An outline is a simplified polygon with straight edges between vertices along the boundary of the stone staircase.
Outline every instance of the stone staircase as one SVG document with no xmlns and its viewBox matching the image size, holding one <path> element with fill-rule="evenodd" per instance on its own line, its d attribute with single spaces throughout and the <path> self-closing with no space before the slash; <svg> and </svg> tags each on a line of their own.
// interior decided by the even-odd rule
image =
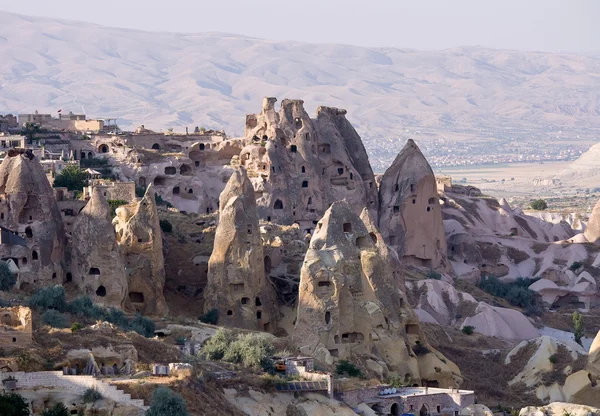
<svg viewBox="0 0 600 416">
<path fill-rule="evenodd" d="M 109 383 L 91 376 L 86 375 L 70 376 L 65 375 L 60 371 L 46 371 L 42 372 L 18 372 L 10 373 L 13 377 L 17 379 L 17 389 L 33 389 L 38 388 L 59 389 L 83 395 L 88 388 L 94 388 L 105 398 L 113 401 L 119 404 L 133 406 L 146 410 L 149 408 L 144 405 L 144 401 L 139 399 L 132 399 L 130 394 L 125 393 Z"/>
</svg>

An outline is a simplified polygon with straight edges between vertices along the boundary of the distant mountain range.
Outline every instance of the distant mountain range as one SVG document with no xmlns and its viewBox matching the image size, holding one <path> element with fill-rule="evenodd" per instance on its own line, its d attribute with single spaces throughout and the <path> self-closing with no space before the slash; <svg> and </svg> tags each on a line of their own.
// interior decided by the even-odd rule
<svg viewBox="0 0 600 416">
<path fill-rule="evenodd" d="M 376 167 L 392 160 L 406 138 L 415 137 L 427 153 L 427 142 L 471 136 L 496 138 L 505 135 L 528 138 L 545 131 L 577 129 L 577 135 L 600 125 L 600 55 L 587 55 L 525 52 L 467 47 L 436 51 L 420 51 L 389 48 L 368 48 L 344 45 L 279 42 L 221 33 L 201 33 L 193 34 L 148 32 L 106 27 L 86 23 L 25 16 L 0 11 L 0 113 L 73 111 L 84 112 L 92 117 L 116 117 L 123 128 L 133 128 L 141 124 L 156 130 L 173 128 L 178 131 L 199 126 L 225 130 L 231 135 L 242 134 L 245 114 L 259 111 L 263 95 L 303 99 L 311 115 L 319 104 L 348 109 L 348 118 L 362 135 Z"/>
</svg>

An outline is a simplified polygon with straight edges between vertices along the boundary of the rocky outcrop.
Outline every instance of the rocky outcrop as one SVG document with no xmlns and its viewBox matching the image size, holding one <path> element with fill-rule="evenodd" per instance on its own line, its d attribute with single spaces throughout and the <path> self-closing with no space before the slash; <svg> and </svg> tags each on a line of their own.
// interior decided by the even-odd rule
<svg viewBox="0 0 600 416">
<path fill-rule="evenodd" d="M 416 316 L 408 304 L 404 294 L 393 273 L 394 268 L 385 253 L 391 251 L 378 245 L 380 233 L 368 229 L 358 216 L 346 202 L 334 202 L 317 225 L 309 246 L 301 272 L 300 289 L 297 318 L 293 337 L 303 354 L 309 354 L 324 362 L 332 363 L 335 358 L 374 361 L 384 377 L 390 374 L 410 375 L 415 383 L 428 381 L 441 386 L 453 386 L 458 379 L 459 372 L 456 367 L 428 345 L 422 333 Z M 376 367 L 371 363 L 370 368 Z"/>
<path fill-rule="evenodd" d="M 264 98 L 262 113 L 246 116 L 246 137 L 253 142 L 243 149 L 240 156 L 242 165 L 246 167 L 255 188 L 259 217 L 264 220 L 287 224 L 298 223 L 305 233 L 311 234 L 317 222 L 332 202 L 346 199 L 358 215 L 365 206 L 375 213 L 378 206 L 377 185 L 363 145 L 360 138 L 345 117 L 346 111 L 327 107 L 318 107 L 316 119 L 311 119 L 305 111 L 301 100 L 283 100 L 279 113 L 275 109 L 276 98 Z"/>
<path fill-rule="evenodd" d="M 207 285 L 204 292 L 205 312 L 215 308 L 219 313 L 219 325 L 270 331 L 275 330 L 277 319 L 277 309 L 275 293 L 268 278 L 265 275 L 264 258 L 254 190 L 244 168 L 240 166 L 238 161 L 236 157 L 231 162 L 236 168 L 220 197 L 219 220 L 215 235 L 213 251 L 208 263 Z"/>
<path fill-rule="evenodd" d="M 147 189 L 143 198 L 138 202 L 117 208 L 116 216 L 113 220 L 118 243 L 122 249 L 125 257 L 125 267 L 128 283 L 128 295 L 125 301 L 125 305 L 127 309 L 150 315 L 163 315 L 168 311 L 163 292 L 165 281 L 165 275 L 162 245 L 162 235 L 155 200 L 155 194 L 151 184 Z"/>
<path fill-rule="evenodd" d="M 409 140 L 383 176 L 379 190 L 380 205 L 378 214 L 379 227 L 387 244 L 394 248 L 403 259 L 409 264 L 446 271 L 450 269 L 446 256 L 446 241 L 435 176 L 429 164 L 420 150 L 413 140 Z"/>
<path fill-rule="evenodd" d="M 95 302 L 116 307 L 122 308 L 127 294 L 128 284 L 125 269 L 125 262 L 121 247 L 117 242 L 114 228 L 111 223 L 110 208 L 100 189 L 94 188 L 91 198 L 77 217 L 73 226 L 71 270 L 73 280 L 84 294 L 93 298 Z"/>
<path fill-rule="evenodd" d="M 588 241 L 596 244 L 600 244 L 600 199 L 595 206 L 593 210 L 590 218 L 586 226 L 585 232 L 584 234 Z"/>
<path fill-rule="evenodd" d="M 39 162 L 30 151 L 22 153 L 11 149 L 0 166 L 0 225 L 17 234 L 21 239 L 11 239 L 0 246 L 0 259 L 5 260 L 11 259 L 19 269 L 17 287 L 23 288 L 27 285 L 36 284 L 61 283 L 64 278 L 64 270 L 63 259 L 65 247 L 65 234 L 61 217 L 52 189 Z"/>
</svg>

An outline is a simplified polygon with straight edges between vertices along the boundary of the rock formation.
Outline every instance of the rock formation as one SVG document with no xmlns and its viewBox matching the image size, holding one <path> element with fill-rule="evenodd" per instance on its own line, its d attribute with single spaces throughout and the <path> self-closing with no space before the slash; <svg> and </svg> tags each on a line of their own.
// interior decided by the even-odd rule
<svg viewBox="0 0 600 416">
<path fill-rule="evenodd" d="M 115 231 L 111 224 L 110 208 L 100 189 L 94 188 L 91 198 L 77 217 L 73 226 L 72 239 L 72 248 L 71 271 L 74 281 L 85 295 L 89 295 L 96 302 L 103 304 L 122 308 L 127 294 L 128 285 L 123 254 L 121 248 L 117 243 Z"/>
<path fill-rule="evenodd" d="M 167 313 L 167 307 L 163 292 L 165 281 L 164 261 L 162 247 L 162 235 L 155 200 L 155 194 L 151 184 L 142 199 L 138 202 L 117 208 L 116 216 L 113 220 L 118 243 L 122 248 L 125 258 L 125 269 L 128 281 L 128 295 L 125 302 L 126 308 L 150 315 L 162 315 Z"/>
<path fill-rule="evenodd" d="M 62 283 L 64 276 L 63 260 L 65 245 L 65 235 L 60 213 L 51 187 L 39 162 L 30 151 L 22 153 L 11 149 L 0 166 L 0 225 L 22 237 L 26 241 L 3 243 L 0 247 L 0 259 L 5 260 L 11 259 L 19 269 L 17 286 L 22 288 L 30 284 Z"/>
<path fill-rule="evenodd" d="M 220 196 L 219 208 L 219 219 L 214 241 L 214 247 L 208 265 L 208 280 L 204 294 L 206 311 L 217 309 L 219 313 L 219 324 L 243 328 L 270 331 L 275 330 L 277 319 L 277 309 L 275 293 L 269 280 L 265 275 L 263 250 L 254 190 L 244 168 L 239 165 L 238 158 L 233 158 L 232 165 L 237 167 Z"/>
<path fill-rule="evenodd" d="M 360 360 L 370 369 L 378 368 L 379 376 L 387 376 L 391 374 L 410 375 L 415 383 L 423 382 L 441 386 L 453 386 L 458 379 L 459 372 L 455 365 L 448 361 L 438 352 L 429 347 L 422 333 L 416 316 L 410 307 L 393 274 L 394 268 L 387 255 L 393 256 L 389 249 L 381 246 L 380 235 L 369 220 L 370 232 L 358 216 L 346 202 L 334 202 L 317 226 L 309 246 L 301 272 L 300 291 L 297 317 L 293 338 L 303 354 L 311 355 L 325 362 L 332 363 L 334 358 Z"/>
<path fill-rule="evenodd" d="M 588 241 L 596 244 L 600 244 L 600 199 L 595 206 L 593 210 L 590 218 L 587 224 L 584 234 Z"/>
<path fill-rule="evenodd" d="M 279 113 L 274 109 L 276 98 L 264 98 L 262 113 L 246 116 L 246 137 L 253 142 L 241 151 L 241 162 L 247 169 L 255 190 L 260 219 L 289 225 L 295 222 L 307 233 L 311 233 L 326 209 L 335 201 L 346 199 L 358 215 L 365 206 L 375 213 L 378 206 L 377 185 L 363 145 L 360 138 L 345 117 L 346 111 L 327 107 L 318 107 L 316 119 L 311 119 L 305 111 L 301 100 L 283 100 Z"/>
<path fill-rule="evenodd" d="M 413 265 L 447 271 L 449 267 L 446 256 L 446 242 L 435 176 L 430 166 L 418 147 L 413 140 L 409 140 L 383 176 L 379 190 L 380 199 L 379 216 L 379 227 L 387 244 L 394 248 L 403 259 Z"/>
</svg>

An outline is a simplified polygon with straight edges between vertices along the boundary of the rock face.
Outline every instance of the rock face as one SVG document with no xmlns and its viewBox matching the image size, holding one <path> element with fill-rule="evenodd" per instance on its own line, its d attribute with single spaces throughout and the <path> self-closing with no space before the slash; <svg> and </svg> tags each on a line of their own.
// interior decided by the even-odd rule
<svg viewBox="0 0 600 416">
<path fill-rule="evenodd" d="M 73 226 L 71 271 L 75 282 L 85 295 L 89 295 L 96 302 L 122 308 L 127 294 L 128 285 L 123 254 L 121 248 L 117 243 L 115 231 L 111 223 L 110 207 L 99 188 L 94 188 L 91 198 L 77 217 Z"/>
<path fill-rule="evenodd" d="M 5 242 L 0 246 L 0 259 L 5 260 L 12 259 L 19 269 L 17 286 L 22 288 L 27 284 L 62 283 L 64 276 L 63 260 L 65 245 L 65 235 L 60 213 L 52 189 L 40 164 L 31 152 L 20 153 L 11 149 L 0 166 L 0 225 L 17 234 L 25 240 Z"/>
<path fill-rule="evenodd" d="M 447 249 L 440 204 L 438 197 L 436 181 L 433 171 L 422 153 L 413 140 L 409 140 L 383 176 L 379 190 L 380 203 L 379 212 L 379 226 L 387 244 L 394 248 L 407 264 L 443 270 L 449 269 L 446 253 Z"/>
<path fill-rule="evenodd" d="M 162 247 L 162 235 L 155 200 L 155 194 L 151 184 L 142 199 L 138 202 L 117 208 L 114 223 L 118 244 L 122 248 L 125 258 L 125 267 L 128 283 L 128 295 L 125 302 L 126 308 L 150 315 L 161 315 L 167 313 L 167 307 L 163 292 L 165 281 L 164 261 Z"/>
<path fill-rule="evenodd" d="M 584 234 L 588 241 L 596 244 L 600 244 L 600 199 L 593 209 L 592 214 L 587 224 Z"/>
<path fill-rule="evenodd" d="M 442 362 L 443 356 L 429 347 L 422 333 L 416 316 L 410 307 L 403 292 L 397 283 L 392 264 L 389 260 L 390 250 L 384 246 L 380 235 L 369 220 L 370 231 L 346 202 L 334 202 L 317 226 L 309 246 L 301 272 L 300 290 L 297 317 L 294 332 L 294 339 L 302 352 L 325 362 L 333 362 L 334 358 L 364 360 L 368 368 L 381 367 L 381 375 L 395 374 L 410 375 L 415 383 L 426 382 L 441 386 L 451 386 L 455 384 L 455 377 L 460 374 L 455 364 Z"/>
<path fill-rule="evenodd" d="M 312 233 L 317 222 L 332 202 L 346 199 L 358 215 L 365 206 L 375 213 L 378 206 L 377 185 L 364 148 L 360 138 L 345 117 L 346 111 L 327 107 L 318 107 L 316 119 L 311 119 L 305 111 L 301 100 L 283 100 L 279 113 L 274 109 L 276 98 L 264 98 L 262 113 L 248 115 L 246 121 L 246 137 L 253 142 L 241 151 L 241 162 L 247 169 L 255 190 L 260 219 L 289 225 L 295 222 L 307 233 Z"/>
<path fill-rule="evenodd" d="M 237 167 L 220 196 L 219 222 L 216 231 L 213 250 L 208 265 L 207 285 L 204 294 L 206 311 L 217 309 L 219 313 L 219 325 L 270 331 L 275 330 L 277 318 L 277 309 L 275 293 L 265 273 L 263 252 L 254 190 L 244 168 L 240 166 L 235 157 L 231 164 Z"/>
</svg>

